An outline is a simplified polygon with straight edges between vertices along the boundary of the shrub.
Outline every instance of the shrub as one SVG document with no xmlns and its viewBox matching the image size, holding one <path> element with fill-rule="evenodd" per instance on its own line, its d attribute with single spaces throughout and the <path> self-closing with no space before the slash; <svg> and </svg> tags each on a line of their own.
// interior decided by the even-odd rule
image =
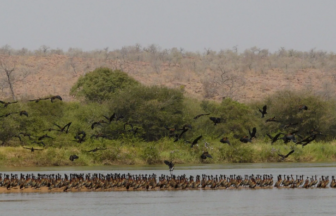
<svg viewBox="0 0 336 216">
<path fill-rule="evenodd" d="M 251 104 L 252 107 L 256 116 L 260 118 L 260 114 L 257 110 L 267 103 L 268 109 L 267 114 L 260 125 L 260 133 L 266 135 L 266 133 L 286 132 L 297 130 L 301 136 L 307 136 L 307 132 L 315 128 L 326 134 L 330 134 L 329 139 L 335 138 L 332 135 L 336 128 L 335 117 L 335 108 L 336 110 L 335 101 L 326 101 L 321 97 L 305 92 L 280 91 L 260 102 Z M 265 123 L 265 120 L 275 116 L 281 123 Z M 289 123 L 299 123 L 295 127 L 285 128 L 283 127 Z M 307 110 L 300 111 L 298 107 L 305 104 L 309 109 Z"/>
</svg>

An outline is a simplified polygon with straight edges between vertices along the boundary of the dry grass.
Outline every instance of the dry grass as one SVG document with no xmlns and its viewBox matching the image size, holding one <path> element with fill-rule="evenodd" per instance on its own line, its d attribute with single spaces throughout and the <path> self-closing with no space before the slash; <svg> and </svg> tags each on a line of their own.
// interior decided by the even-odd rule
<svg viewBox="0 0 336 216">
<path fill-rule="evenodd" d="M 241 54 L 237 54 L 229 50 L 218 52 L 209 51 L 203 54 L 185 52 L 177 49 L 163 50 L 155 46 L 151 46 L 144 48 L 133 46 L 114 51 L 102 50 L 86 52 L 76 49 L 71 49 L 65 53 L 60 50 L 41 49 L 34 51 L 10 50 L 12 55 L 8 55 L 9 47 L 0 49 L 0 59 L 11 64 L 16 63 L 16 72 L 17 79 L 14 84 L 15 93 L 19 99 L 42 97 L 46 95 L 62 95 L 67 102 L 75 99 L 68 95 L 71 86 L 77 81 L 78 77 L 101 66 L 116 69 L 122 69 L 137 80 L 146 85 L 162 85 L 174 88 L 183 88 L 188 95 L 200 99 L 207 98 L 220 101 L 223 97 L 230 97 L 241 102 L 248 102 L 261 99 L 279 90 L 308 90 L 328 98 L 335 97 L 336 88 L 334 75 L 336 70 L 335 55 L 318 51 L 302 52 L 290 50 L 283 50 L 273 53 L 255 48 L 248 50 Z M 10 99 L 9 89 L 3 84 L 4 76 L 0 69 L 0 99 Z M 24 78 L 27 73 L 31 75 Z"/>
</svg>

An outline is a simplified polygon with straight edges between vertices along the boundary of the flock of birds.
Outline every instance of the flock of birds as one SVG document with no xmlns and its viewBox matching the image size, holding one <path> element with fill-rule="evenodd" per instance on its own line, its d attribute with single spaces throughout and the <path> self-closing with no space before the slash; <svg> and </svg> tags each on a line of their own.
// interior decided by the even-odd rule
<svg viewBox="0 0 336 216">
<path fill-rule="evenodd" d="M 308 136 L 304 137 L 298 134 L 298 130 L 291 131 L 287 133 L 283 133 L 281 132 L 275 135 L 274 137 L 267 133 L 267 135 L 271 140 L 272 145 L 279 140 L 282 140 L 286 144 L 292 141 L 297 145 L 302 145 L 302 148 L 315 140 L 317 136 L 324 136 L 320 131 L 315 128 L 307 132 Z M 165 128 L 170 131 L 169 136 L 175 137 L 174 143 L 175 142 L 181 139 L 183 134 L 187 132 L 188 128 L 192 129 L 191 125 L 184 125 L 180 130 L 175 124 L 175 128 Z M 241 143 L 251 143 L 252 139 L 256 138 L 257 130 L 255 126 L 253 129 L 248 131 L 249 136 L 244 136 L 239 139 Z M 279 161 L 283 161 L 296 151 L 292 148 L 287 154 L 282 154 L 279 152 L 277 153 L 279 157 Z M 299 125 L 298 122 L 290 122 L 283 125 L 282 126 L 283 129 L 287 129 Z M 224 122 L 222 118 L 216 117 L 209 117 L 210 120 L 216 125 Z M 267 105 L 264 105 L 263 108 L 258 110 L 261 114 L 261 118 L 264 118 L 267 113 Z M 230 141 L 228 137 L 224 137 L 218 141 L 222 142 L 220 143 L 227 144 L 234 148 Z M 174 169 L 174 165 L 173 161 L 169 161 L 165 160 L 164 162 L 169 168 L 171 173 Z M 208 152 L 204 152 L 200 157 L 203 161 L 207 158 L 213 158 Z M 202 137 L 202 135 L 191 141 L 193 142 L 185 141 L 191 143 L 191 148 L 198 143 L 198 142 Z M 274 117 L 265 120 L 266 123 L 270 122 L 279 123 L 281 122 Z M 306 105 L 302 105 L 298 107 L 298 111 L 301 112 L 309 109 Z M 194 117 L 195 120 L 203 116 L 211 115 L 207 113 L 205 114 L 200 114 Z M 296 140 L 296 135 L 302 140 Z M 175 133 L 179 130 L 183 131 L 179 133 Z"/>
<path fill-rule="evenodd" d="M 298 135 L 302 140 L 297 141 L 296 137 L 297 131 L 292 131 L 288 133 L 277 133 L 274 137 L 269 134 L 266 135 L 271 139 L 272 144 L 282 139 L 284 143 L 293 142 L 297 144 L 301 144 L 303 148 L 314 140 L 318 136 L 323 134 L 319 131 L 315 129 L 308 132 L 308 136 L 304 138 Z M 183 139 L 185 133 L 192 129 L 192 125 L 188 124 L 184 124 L 181 128 L 176 125 L 173 127 L 164 126 L 164 127 L 168 132 L 169 137 L 174 138 L 174 143 L 182 139 Z M 110 124 L 115 121 L 115 122 L 124 119 L 124 115 L 114 113 L 110 116 L 103 115 L 104 119 L 96 121 L 91 124 L 91 130 L 98 126 L 102 126 L 102 124 Z M 21 136 L 26 136 L 30 139 L 35 139 L 31 142 L 45 147 L 44 139 L 55 139 L 47 134 L 47 133 L 41 136 L 35 137 L 28 133 L 24 132 L 20 132 L 19 134 L 12 136 L 19 138 L 21 142 Z M 57 131 L 61 133 L 68 133 L 72 122 L 70 122 L 64 125 L 52 124 L 55 126 L 42 131 Z M 252 142 L 252 139 L 256 138 L 257 130 L 255 126 L 253 129 L 248 131 L 249 136 L 244 136 L 239 139 L 241 143 L 248 143 Z M 139 129 L 127 121 L 124 125 L 124 131 L 128 132 L 134 135 L 136 135 Z M 86 131 L 78 131 L 74 137 L 74 141 L 81 143 L 86 141 Z M 62 97 L 58 95 L 49 97 L 31 100 L 29 101 L 37 103 L 42 100 L 49 100 L 53 103 L 56 99 L 62 101 Z M 203 136 L 201 134 L 192 141 L 184 140 L 186 144 L 189 143 L 191 148 L 192 148 L 199 143 Z M 208 118 L 213 122 L 215 126 L 224 122 L 223 118 L 213 116 Z M 294 153 L 293 147 L 292 150 L 286 154 L 282 154 L 278 152 L 278 155 L 281 162 Z M 24 115 L 24 116 L 28 117 L 28 112 L 24 111 L 10 113 L 0 116 L 0 118 L 4 118 L 14 114 Z M 91 139 L 97 138 L 111 139 L 111 137 L 102 133 L 92 134 Z M 208 158 L 212 158 L 212 155 L 207 151 L 203 151 L 199 158 L 203 161 Z M 224 137 L 219 140 L 222 144 L 227 144 L 234 148 L 228 137 Z M 258 111 L 261 113 L 261 118 L 264 118 L 267 114 L 267 105 Z M 164 163 L 169 167 L 171 173 L 174 168 L 174 162 L 165 160 Z M 283 125 L 284 129 L 293 127 L 299 124 L 291 122 Z M 17 103 L 17 101 L 13 102 L 8 102 L 0 101 L 0 103 L 4 105 L 5 108 L 12 104 Z M 88 152 L 94 152 L 106 150 L 108 148 L 96 148 L 86 151 Z M 203 113 L 205 114 L 200 114 L 194 117 L 194 121 L 202 117 L 210 115 L 210 113 Z M 306 105 L 301 105 L 298 109 L 298 111 L 304 111 L 309 109 Z M 275 117 L 266 120 L 266 123 L 279 122 Z M 71 155 L 68 160 L 74 161 L 80 157 L 77 155 Z M 33 152 L 42 149 L 31 147 L 23 147 Z"/>
<path fill-rule="evenodd" d="M 0 174 L 0 187 L 8 190 L 17 189 L 24 191 L 26 189 L 44 189 L 48 191 L 81 191 L 136 190 L 160 190 L 211 189 L 238 189 L 247 188 L 251 189 L 284 188 L 336 188 L 336 182 L 334 176 L 329 181 L 329 176 L 322 176 L 318 179 L 316 175 L 304 179 L 303 175 L 296 175 L 296 179 L 291 175 L 279 175 L 275 181 L 272 175 L 247 175 L 243 176 L 237 175 L 201 175 L 192 176 L 180 175 L 181 176 L 170 175 L 172 176 L 162 175 L 158 177 L 154 174 L 148 175 L 141 174 L 137 175 L 114 173 L 104 175 L 96 173 L 92 174 L 64 174 L 64 176 L 57 174 L 37 174 L 37 177 L 33 174 L 20 174 L 20 179 L 17 174 Z"/>
</svg>

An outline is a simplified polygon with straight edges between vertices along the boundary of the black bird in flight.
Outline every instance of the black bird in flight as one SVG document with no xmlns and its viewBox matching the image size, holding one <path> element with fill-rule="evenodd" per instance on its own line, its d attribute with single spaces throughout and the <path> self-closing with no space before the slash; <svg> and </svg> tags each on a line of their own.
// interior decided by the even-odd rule
<svg viewBox="0 0 336 216">
<path fill-rule="evenodd" d="M 260 108 L 259 111 L 262 115 L 261 117 L 264 118 L 264 115 L 267 114 L 267 105 L 264 105 L 262 111 Z"/>
<path fill-rule="evenodd" d="M 49 138 L 53 139 L 55 138 L 48 136 L 50 135 L 45 134 L 39 137 L 38 138 L 39 141 L 45 138 Z"/>
<path fill-rule="evenodd" d="M 18 103 L 18 101 L 11 102 L 7 102 L 1 101 L 0 102 L 2 105 L 3 103 L 5 108 L 9 105 L 11 104 Z"/>
<path fill-rule="evenodd" d="M 296 144 L 298 145 L 299 144 L 303 145 L 301 146 L 303 147 L 307 145 L 313 141 L 315 140 L 317 135 L 315 134 L 312 135 L 302 140 L 297 142 Z"/>
<path fill-rule="evenodd" d="M 199 118 L 200 117 L 208 115 L 210 115 L 210 113 L 206 113 L 208 114 L 200 114 L 194 117 L 195 120 Z"/>
<path fill-rule="evenodd" d="M 106 118 L 106 120 L 108 120 L 110 124 L 116 117 L 116 114 L 114 113 L 109 117 L 104 115 L 102 116 Z"/>
<path fill-rule="evenodd" d="M 258 138 L 256 137 L 256 133 L 257 131 L 255 126 L 252 130 L 252 132 L 249 130 L 250 139 L 252 140 L 252 138 Z"/>
<path fill-rule="evenodd" d="M 272 144 L 275 143 L 278 139 L 279 141 L 279 136 L 283 134 L 284 133 L 280 133 L 276 134 L 273 138 L 270 134 L 267 133 L 267 135 L 272 141 L 271 145 Z"/>
<path fill-rule="evenodd" d="M 221 123 L 221 118 L 213 117 L 209 117 L 209 118 L 214 124 L 215 125 L 219 123 Z"/>
<path fill-rule="evenodd" d="M 59 131 L 62 132 L 66 131 L 64 132 L 68 133 L 70 125 L 73 123 L 71 122 L 68 123 L 64 126 L 62 127 L 58 125 L 55 123 L 53 124 L 59 128 L 58 132 Z"/>
<path fill-rule="evenodd" d="M 283 126 L 284 129 L 298 125 L 300 123 L 290 123 Z"/>
<path fill-rule="evenodd" d="M 76 155 L 71 155 L 69 159 L 71 161 L 75 161 L 73 160 L 78 159 L 80 158 Z"/>
<path fill-rule="evenodd" d="M 34 152 L 36 150 L 44 150 L 42 149 L 36 149 L 32 147 L 31 148 L 25 147 L 23 148 L 28 149 L 32 152 Z"/>
<path fill-rule="evenodd" d="M 299 111 L 308 110 L 308 107 L 305 105 L 300 105 L 299 107 Z"/>
<path fill-rule="evenodd" d="M 104 124 L 108 123 L 103 120 L 99 120 L 101 121 L 94 122 L 92 123 L 91 128 L 92 129 L 94 129 L 95 125 L 97 125 L 101 126 L 101 124 L 106 123 Z"/>
<path fill-rule="evenodd" d="M 86 133 L 83 131 L 78 131 L 74 137 L 77 142 L 80 143 L 84 142 L 85 141 Z"/>
<path fill-rule="evenodd" d="M 184 133 L 188 131 L 188 129 L 183 129 L 185 130 L 181 130 L 183 131 L 179 134 L 175 134 L 175 138 L 174 142 L 176 142 L 180 139 L 181 139 Z"/>
<path fill-rule="evenodd" d="M 220 142 L 225 144 L 225 143 L 231 146 L 231 144 L 228 138 L 229 137 L 223 137 L 220 141 Z"/>
<path fill-rule="evenodd" d="M 169 168 L 170 173 L 171 175 L 174 169 L 174 165 L 176 165 L 171 161 L 164 160 L 164 162 Z"/>
<path fill-rule="evenodd" d="M 291 150 L 287 155 L 283 155 L 278 153 L 278 154 L 281 158 L 281 162 L 282 161 L 287 158 L 287 157 L 293 153 L 294 153 L 294 150 Z"/>
<path fill-rule="evenodd" d="M 278 119 L 277 121 L 275 116 L 272 118 L 270 118 L 265 121 L 266 123 L 269 122 L 279 122 Z"/>
<path fill-rule="evenodd" d="M 191 148 L 198 143 L 198 142 L 202 137 L 202 135 L 198 137 L 191 143 Z"/>
<path fill-rule="evenodd" d="M 203 161 L 204 160 L 208 158 L 212 158 L 212 156 L 206 151 L 205 153 L 204 151 L 200 157 Z"/>
<path fill-rule="evenodd" d="M 100 148 L 96 148 L 88 151 L 86 152 L 96 152 L 100 150 L 106 150 L 108 148 L 98 149 Z"/>
</svg>

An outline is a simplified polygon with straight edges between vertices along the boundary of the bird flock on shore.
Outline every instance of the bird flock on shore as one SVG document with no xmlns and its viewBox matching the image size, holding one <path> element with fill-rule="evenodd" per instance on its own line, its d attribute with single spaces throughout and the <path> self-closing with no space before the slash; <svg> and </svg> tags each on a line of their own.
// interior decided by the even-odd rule
<svg viewBox="0 0 336 216">
<path fill-rule="evenodd" d="M 92 174 L 64 174 L 64 176 L 57 174 L 4 174 L 0 173 L 0 189 L 2 188 L 6 191 L 14 190 L 16 189 L 24 192 L 27 189 L 44 189 L 51 192 L 61 191 L 65 192 L 76 191 L 102 191 L 125 190 L 176 190 L 199 189 L 248 189 L 293 188 L 336 188 L 336 182 L 333 175 L 330 182 L 329 176 L 322 176 L 318 178 L 316 175 L 312 176 L 296 175 L 296 179 L 291 175 L 278 175 L 277 179 L 273 181 L 273 176 L 268 174 L 260 175 L 222 175 L 207 175 L 205 174 L 187 177 L 186 175 L 174 176 L 162 175 L 157 178 L 156 174 L 140 174 L 136 175 L 115 173 L 105 174 L 96 173 Z"/>
</svg>

